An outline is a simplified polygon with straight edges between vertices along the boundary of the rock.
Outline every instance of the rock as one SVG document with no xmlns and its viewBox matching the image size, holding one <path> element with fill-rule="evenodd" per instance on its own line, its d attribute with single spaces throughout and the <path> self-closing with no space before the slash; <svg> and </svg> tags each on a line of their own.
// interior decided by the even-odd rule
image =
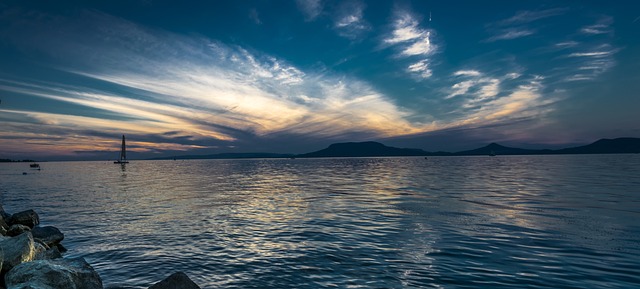
<svg viewBox="0 0 640 289">
<path fill-rule="evenodd" d="M 11 237 L 16 236 L 17 236 L 23 233 L 31 230 L 29 227 L 21 224 L 14 224 L 8 230 L 6 235 Z"/>
<path fill-rule="evenodd" d="M 55 247 L 57 247 L 60 252 L 63 253 L 67 252 L 68 250 L 61 244 L 56 244 Z"/>
<path fill-rule="evenodd" d="M 8 220 L 11 216 L 10 214 L 6 213 L 1 203 L 0 206 L 0 215 L 4 220 Z"/>
<path fill-rule="evenodd" d="M 64 234 L 60 232 L 58 228 L 51 226 L 47 226 L 43 227 L 37 227 L 33 228 L 32 232 L 33 238 L 41 240 L 50 247 L 59 243 L 64 239 Z"/>
<path fill-rule="evenodd" d="M 5 272 L 10 270 L 14 267 L 24 262 L 28 262 L 34 259 L 35 251 L 33 238 L 30 232 L 26 232 L 18 236 L 10 238 L 5 237 L 0 240 L 0 248 L 4 252 L 1 272 Z"/>
<path fill-rule="evenodd" d="M 40 260 L 19 264 L 5 275 L 6 289 L 59 289 L 64 288 L 87 289 L 102 289 L 103 285 L 98 273 L 82 258 L 75 258 L 71 259 Z"/>
<path fill-rule="evenodd" d="M 62 254 L 61 253 L 58 249 L 57 247 L 53 247 L 41 252 L 39 252 L 35 254 L 34 260 L 50 260 L 55 259 L 62 258 Z"/>
<path fill-rule="evenodd" d="M 149 289 L 202 289 L 198 285 L 191 280 L 185 273 L 181 272 L 176 272 L 165 279 L 151 286 Z"/>
<path fill-rule="evenodd" d="M 31 210 L 27 210 L 12 215 L 10 219 L 9 220 L 9 224 L 13 225 L 14 224 L 21 224 L 29 227 L 32 228 L 40 223 L 38 214 L 35 211 Z"/>
</svg>

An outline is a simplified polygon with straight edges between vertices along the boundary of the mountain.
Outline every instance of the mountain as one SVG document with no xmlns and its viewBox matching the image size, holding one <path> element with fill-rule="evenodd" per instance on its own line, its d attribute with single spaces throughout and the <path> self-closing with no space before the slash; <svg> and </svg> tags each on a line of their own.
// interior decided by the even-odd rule
<svg viewBox="0 0 640 289">
<path fill-rule="evenodd" d="M 554 151 L 554 153 L 561 154 L 604 154 L 627 153 L 640 153 L 640 138 L 618 138 L 614 139 L 601 139 L 595 142 L 588 145 L 557 150 Z"/>
<path fill-rule="evenodd" d="M 317 151 L 299 155 L 297 157 L 305 158 L 326 157 L 362 157 L 385 156 L 422 156 L 431 155 L 433 154 L 420 149 L 398 148 L 386 146 L 380 143 L 379 142 L 353 142 L 332 144 L 327 148 Z"/>
<path fill-rule="evenodd" d="M 457 156 L 488 155 L 492 153 L 499 155 L 531 155 L 554 154 L 603 154 L 626 153 L 640 153 L 640 138 L 617 138 L 615 139 L 601 139 L 591 144 L 583 146 L 554 150 L 547 149 L 537 150 L 508 147 L 493 143 L 480 148 L 452 153 L 446 152 L 430 152 L 419 149 L 390 147 L 377 142 L 356 142 L 338 143 L 332 144 L 327 148 L 317 151 L 298 155 L 290 154 L 260 153 L 225 153 L 206 155 L 193 155 L 169 157 L 155 158 L 152 160 L 183 159 L 227 159 L 250 158 L 289 158 L 294 157 L 307 158 L 330 157 L 366 157 L 389 156 Z"/>
<path fill-rule="evenodd" d="M 160 160 L 183 159 L 232 159 L 255 158 L 289 158 L 295 156 L 292 154 L 287 154 L 265 153 L 218 153 L 220 154 L 200 155 L 189 155 L 181 156 L 165 157 L 153 158 L 149 160 Z"/>
<path fill-rule="evenodd" d="M 508 147 L 500 145 L 496 143 L 492 143 L 486 146 L 476 149 L 458 152 L 454 153 L 454 155 L 466 156 L 471 155 L 489 155 L 492 153 L 496 155 L 520 155 L 543 154 L 547 154 L 551 152 L 551 150 L 535 150 L 516 148 Z"/>
</svg>

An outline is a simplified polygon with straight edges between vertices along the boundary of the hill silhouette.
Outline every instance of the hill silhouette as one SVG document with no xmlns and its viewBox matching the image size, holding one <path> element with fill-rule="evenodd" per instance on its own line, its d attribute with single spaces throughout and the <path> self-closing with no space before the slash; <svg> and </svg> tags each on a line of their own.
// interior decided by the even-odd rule
<svg viewBox="0 0 640 289">
<path fill-rule="evenodd" d="M 626 153 L 640 153 L 640 138 L 618 138 L 614 139 L 601 139 L 595 142 L 588 145 L 562 149 L 554 151 L 554 153 L 563 154 L 603 154 Z"/>
<path fill-rule="evenodd" d="M 486 146 L 476 149 L 458 152 L 454 153 L 454 155 L 466 156 L 469 155 L 487 155 L 491 154 L 502 155 L 521 155 L 542 154 L 549 153 L 551 150 L 536 150 L 516 148 L 508 147 L 500 145 L 496 143 L 492 143 Z"/>
<path fill-rule="evenodd" d="M 460 156 L 489 155 L 492 153 L 496 155 L 539 155 L 562 154 L 607 154 L 630 153 L 640 153 L 640 138 L 628 138 L 602 139 L 587 145 L 556 150 L 546 149 L 537 150 L 509 147 L 494 143 L 488 145 L 480 148 L 452 153 L 448 152 L 429 152 L 421 149 L 409 148 L 399 148 L 387 146 L 381 143 L 371 141 L 365 142 L 354 142 L 338 143 L 332 144 L 327 148 L 316 151 L 297 155 L 293 154 L 258 153 L 226 153 L 207 155 L 192 155 L 154 158 L 154 160 L 171 159 L 227 159 L 250 158 L 289 158 L 293 157 L 306 158 L 335 157 L 373 157 L 396 156 Z"/>
<path fill-rule="evenodd" d="M 352 142 L 331 144 L 329 147 L 318 151 L 299 155 L 297 157 L 307 158 L 322 157 L 360 157 L 383 156 L 424 156 L 432 154 L 421 149 L 401 148 L 390 147 L 377 142 L 368 141 L 370 142 Z"/>
</svg>

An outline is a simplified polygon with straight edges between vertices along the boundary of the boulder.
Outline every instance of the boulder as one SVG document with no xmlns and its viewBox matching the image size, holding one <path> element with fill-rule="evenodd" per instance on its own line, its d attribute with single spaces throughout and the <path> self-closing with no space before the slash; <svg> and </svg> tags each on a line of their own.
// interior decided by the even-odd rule
<svg viewBox="0 0 640 289">
<path fill-rule="evenodd" d="M 31 232 L 34 238 L 42 241 L 50 247 L 59 243 L 64 239 L 64 235 L 58 228 L 51 226 L 46 226 L 44 227 L 35 227 Z"/>
<path fill-rule="evenodd" d="M 44 251 L 36 253 L 34 260 L 50 260 L 55 259 L 62 258 L 62 254 L 61 253 L 58 249 L 57 247 L 52 247 Z"/>
<path fill-rule="evenodd" d="M 3 220 L 8 220 L 11 216 L 11 214 L 6 213 L 1 203 L 0 206 L 0 216 L 1 218 L 2 216 Z"/>
<path fill-rule="evenodd" d="M 29 227 L 21 224 L 13 224 L 8 230 L 6 235 L 11 237 L 16 236 L 17 236 L 23 233 L 31 230 Z"/>
<path fill-rule="evenodd" d="M 5 275 L 6 289 L 60 289 L 65 288 L 88 289 L 102 289 L 103 285 L 98 273 L 82 258 L 75 258 L 71 259 L 40 260 L 19 264 Z"/>
<path fill-rule="evenodd" d="M 40 223 L 38 214 L 33 210 L 27 210 L 12 215 L 10 219 L 9 220 L 9 224 L 13 225 L 14 224 L 21 224 L 29 227 L 32 228 Z"/>
<path fill-rule="evenodd" d="M 202 289 L 198 285 L 191 280 L 185 273 L 181 272 L 176 272 L 165 279 L 149 287 L 149 289 Z"/>
<path fill-rule="evenodd" d="M 10 270 L 14 267 L 24 262 L 28 262 L 34 259 L 35 251 L 33 238 L 30 232 L 26 232 L 18 236 L 10 238 L 4 236 L 0 241 L 0 248 L 3 253 L 3 259 L 1 271 L 5 272 Z"/>
</svg>

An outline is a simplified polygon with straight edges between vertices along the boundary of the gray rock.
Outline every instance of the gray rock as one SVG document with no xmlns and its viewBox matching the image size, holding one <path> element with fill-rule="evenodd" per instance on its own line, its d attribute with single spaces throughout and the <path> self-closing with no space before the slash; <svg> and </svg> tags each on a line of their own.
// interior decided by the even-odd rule
<svg viewBox="0 0 640 289">
<path fill-rule="evenodd" d="M 57 247 L 53 247 L 44 251 L 36 253 L 34 260 L 50 260 L 55 259 L 62 258 L 62 254 L 61 253 L 58 249 Z"/>
<path fill-rule="evenodd" d="M 13 225 L 14 224 L 21 224 L 29 227 L 32 228 L 40 223 L 38 214 L 35 211 L 31 210 L 27 210 L 12 215 L 10 219 L 9 220 L 9 224 Z"/>
<path fill-rule="evenodd" d="M 64 235 L 58 228 L 51 226 L 46 226 L 44 227 L 37 227 L 33 228 L 32 233 L 34 239 L 42 240 L 46 244 L 50 247 L 59 243 L 64 239 Z"/>
<path fill-rule="evenodd" d="M 75 289 L 102 289 L 103 285 L 98 273 L 82 258 L 75 258 L 71 259 L 40 260 L 19 264 L 5 275 L 6 289 L 60 289 L 64 288 Z"/>
<path fill-rule="evenodd" d="M 185 273 L 181 272 L 176 272 L 165 279 L 149 287 L 149 289 L 202 289 L 198 285 L 191 280 Z"/>
<path fill-rule="evenodd" d="M 0 206 L 0 216 L 5 220 L 9 219 L 11 216 L 11 214 L 6 213 L 1 203 Z"/>
<path fill-rule="evenodd" d="M 18 236 L 10 238 L 4 236 L 0 241 L 0 249 L 4 252 L 1 272 L 5 272 L 10 270 L 14 267 L 24 262 L 28 262 L 34 259 L 35 251 L 33 238 L 30 232 L 26 232 Z"/>
<path fill-rule="evenodd" d="M 17 236 L 23 233 L 31 230 L 29 227 L 21 224 L 13 224 L 8 230 L 6 235 L 11 237 L 16 236 Z"/>
</svg>

